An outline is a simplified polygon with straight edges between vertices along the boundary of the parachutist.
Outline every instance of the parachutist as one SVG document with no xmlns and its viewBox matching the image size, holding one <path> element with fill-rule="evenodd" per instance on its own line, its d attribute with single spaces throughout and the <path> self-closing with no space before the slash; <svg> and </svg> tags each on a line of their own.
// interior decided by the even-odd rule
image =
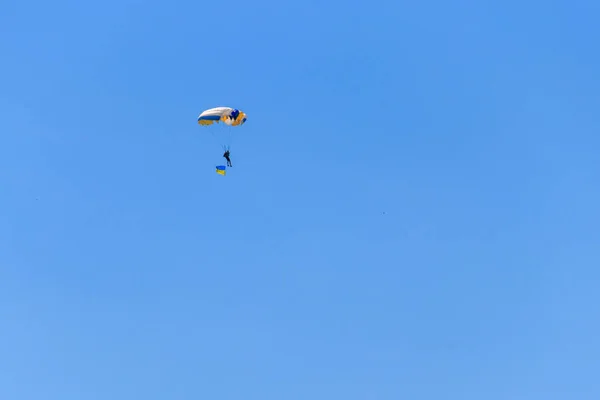
<svg viewBox="0 0 600 400">
<path fill-rule="evenodd" d="M 223 155 L 223 156 L 227 161 L 227 166 L 232 167 L 231 161 L 230 158 L 230 151 L 228 150 L 227 149 Z"/>
<path fill-rule="evenodd" d="M 231 135 L 229 128 L 243 126 L 248 118 L 245 112 L 235 108 L 222 106 L 224 107 L 216 107 L 205 110 L 199 115 L 197 120 L 199 125 L 206 127 L 222 122 L 228 128 L 225 132 Z M 227 166 L 219 166 L 216 172 L 224 176 L 226 167 L 232 167 L 230 156 L 229 146 L 226 142 L 220 144 L 225 152 L 223 156 L 227 161 Z M 216 133 L 219 131 L 215 131 L 212 133 Z M 238 129 L 237 127 L 234 132 Z"/>
</svg>

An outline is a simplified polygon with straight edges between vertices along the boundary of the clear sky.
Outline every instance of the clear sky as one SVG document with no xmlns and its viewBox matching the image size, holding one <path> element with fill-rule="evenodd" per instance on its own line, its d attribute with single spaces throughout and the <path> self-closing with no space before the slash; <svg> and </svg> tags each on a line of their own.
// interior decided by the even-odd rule
<svg viewBox="0 0 600 400">
<path fill-rule="evenodd" d="M 103 2 L 7 0 L 0 7 L 0 399 L 7 400 L 240 400 L 450 400 L 583 400 L 600 398 L 600 165 L 599 161 L 600 5 L 599 1 L 376 1 L 229 2 L 108 0 Z M 217 106 L 234 106 L 248 113 L 248 123 L 235 131 L 231 152 L 233 165 L 225 178 L 215 173 L 214 166 L 223 163 L 219 143 L 195 122 L 200 111 Z"/>
</svg>

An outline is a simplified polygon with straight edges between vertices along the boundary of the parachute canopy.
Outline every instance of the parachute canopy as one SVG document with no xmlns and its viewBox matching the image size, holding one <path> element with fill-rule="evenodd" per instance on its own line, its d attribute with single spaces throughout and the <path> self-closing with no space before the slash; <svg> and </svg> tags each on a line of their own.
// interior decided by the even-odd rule
<svg viewBox="0 0 600 400">
<path fill-rule="evenodd" d="M 215 123 L 223 122 L 227 125 L 232 126 L 241 126 L 246 122 L 247 118 L 246 114 L 240 110 L 228 107 L 216 107 L 203 111 L 198 117 L 198 124 L 206 126 Z"/>
</svg>

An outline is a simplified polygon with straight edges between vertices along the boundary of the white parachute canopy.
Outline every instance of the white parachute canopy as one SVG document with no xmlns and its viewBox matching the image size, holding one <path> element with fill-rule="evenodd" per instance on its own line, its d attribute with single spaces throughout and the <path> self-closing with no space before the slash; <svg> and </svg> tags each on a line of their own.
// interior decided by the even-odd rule
<svg viewBox="0 0 600 400">
<path fill-rule="evenodd" d="M 198 124 L 203 125 L 211 125 L 216 122 L 216 123 L 223 122 L 227 125 L 232 126 L 238 126 L 242 125 L 246 122 L 247 118 L 246 114 L 240 110 L 229 107 L 216 107 L 204 111 L 199 115 L 198 120 Z"/>
<path fill-rule="evenodd" d="M 198 124 L 205 127 L 210 134 L 218 141 L 224 150 L 229 150 L 233 138 L 232 131 L 236 131 L 247 121 L 247 115 L 243 112 L 237 109 L 230 107 L 225 107 L 221 106 L 208 109 L 202 112 L 198 117 Z M 223 121 L 222 127 L 218 127 L 214 124 L 218 124 Z"/>
</svg>

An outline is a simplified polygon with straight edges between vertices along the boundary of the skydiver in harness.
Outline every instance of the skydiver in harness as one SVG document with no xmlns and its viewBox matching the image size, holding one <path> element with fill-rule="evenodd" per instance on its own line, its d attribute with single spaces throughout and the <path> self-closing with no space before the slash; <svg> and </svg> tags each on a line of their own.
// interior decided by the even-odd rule
<svg viewBox="0 0 600 400">
<path fill-rule="evenodd" d="M 229 119 L 233 124 L 240 114 L 240 111 L 236 109 L 233 109 L 230 114 Z M 227 165 L 228 167 L 232 167 L 231 161 L 230 158 L 230 152 L 228 148 L 227 148 L 223 156 L 227 161 Z"/>
<path fill-rule="evenodd" d="M 227 166 L 232 167 L 231 161 L 230 158 L 230 151 L 227 149 L 223 155 L 224 159 L 225 157 L 227 161 Z"/>
</svg>

